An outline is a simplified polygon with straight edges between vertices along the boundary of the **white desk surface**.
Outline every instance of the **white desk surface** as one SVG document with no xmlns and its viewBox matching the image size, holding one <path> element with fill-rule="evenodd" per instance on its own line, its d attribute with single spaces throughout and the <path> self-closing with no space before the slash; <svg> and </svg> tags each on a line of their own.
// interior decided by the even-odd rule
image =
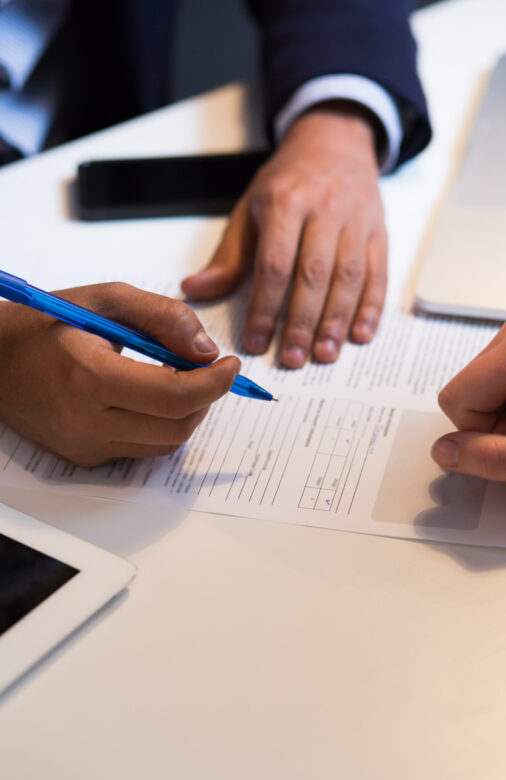
<svg viewBox="0 0 506 780">
<path fill-rule="evenodd" d="M 6 780 L 26 780 L 30 778 L 228 780 L 323 778 L 354 780 L 503 780 L 506 776 L 506 552 L 394 540 L 209 515 L 2 489 L 0 495 L 5 502 L 135 561 L 140 572 L 131 589 L 75 635 L 0 701 L 0 776 Z M 127 228 L 130 242 L 170 242 L 170 226 L 163 220 L 131 225 L 84 226 L 64 218 L 62 187 L 79 160 L 92 156 L 148 154 L 238 148 L 256 135 L 245 130 L 250 94 L 236 85 L 159 112 L 11 167 L 0 174 L 0 209 L 3 261 L 13 268 L 15 253 L 41 252 L 45 242 L 71 257 L 81 244 L 121 248 Z M 436 135 L 431 150 L 382 184 L 391 238 L 391 300 L 409 299 L 414 271 L 438 202 L 458 155 L 485 76 L 499 53 L 506 50 L 506 3 L 502 0 L 455 0 L 418 13 L 414 27 L 421 46 L 420 66 L 430 100 Z"/>
</svg>

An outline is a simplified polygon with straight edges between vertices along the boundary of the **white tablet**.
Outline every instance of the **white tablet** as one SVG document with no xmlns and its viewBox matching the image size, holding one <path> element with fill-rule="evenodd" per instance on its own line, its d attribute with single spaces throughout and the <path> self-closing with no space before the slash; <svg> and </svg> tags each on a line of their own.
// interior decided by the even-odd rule
<svg viewBox="0 0 506 780">
<path fill-rule="evenodd" d="M 136 569 L 132 563 L 21 513 L 0 504 L 0 693 L 17 678 L 125 587 L 135 575 Z"/>
</svg>

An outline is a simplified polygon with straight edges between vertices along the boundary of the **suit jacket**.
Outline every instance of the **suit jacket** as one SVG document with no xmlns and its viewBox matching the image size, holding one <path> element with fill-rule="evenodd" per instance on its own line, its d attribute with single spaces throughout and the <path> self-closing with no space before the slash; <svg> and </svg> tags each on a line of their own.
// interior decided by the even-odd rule
<svg viewBox="0 0 506 780">
<path fill-rule="evenodd" d="M 386 88 L 397 102 L 404 127 L 404 136 L 399 163 L 420 152 L 430 139 L 430 128 L 425 100 L 416 69 L 416 49 L 409 25 L 413 0 L 247 0 L 261 30 L 266 120 L 270 129 L 274 117 L 298 87 L 311 78 L 334 73 L 352 73 L 371 78 Z M 177 0 L 71 0 L 70 12 L 56 43 L 65 61 L 66 90 L 62 114 L 66 117 L 68 136 L 80 135 L 164 105 L 170 92 L 170 61 Z"/>
</svg>

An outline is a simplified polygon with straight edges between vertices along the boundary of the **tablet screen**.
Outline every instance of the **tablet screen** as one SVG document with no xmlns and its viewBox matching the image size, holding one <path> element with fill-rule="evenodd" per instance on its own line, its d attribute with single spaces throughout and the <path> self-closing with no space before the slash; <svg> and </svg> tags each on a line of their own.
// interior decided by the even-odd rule
<svg viewBox="0 0 506 780">
<path fill-rule="evenodd" d="M 26 615 L 78 573 L 78 570 L 41 552 L 8 537 L 0 533 L 0 635 Z"/>
</svg>

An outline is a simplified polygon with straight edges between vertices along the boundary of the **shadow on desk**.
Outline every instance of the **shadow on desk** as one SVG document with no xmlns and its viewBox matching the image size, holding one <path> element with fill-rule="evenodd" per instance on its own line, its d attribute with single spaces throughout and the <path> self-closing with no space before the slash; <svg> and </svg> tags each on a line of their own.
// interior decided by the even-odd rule
<svg viewBox="0 0 506 780">
<path fill-rule="evenodd" d="M 502 547 L 491 547 L 429 541 L 424 538 L 424 534 L 429 528 L 432 538 L 438 529 L 458 528 L 463 532 L 476 530 L 483 520 L 482 510 L 489 485 L 486 480 L 471 476 L 452 473 L 442 473 L 428 488 L 435 505 L 421 512 L 415 517 L 413 522 L 421 540 L 433 549 L 446 555 L 471 572 L 477 572 L 506 568 L 506 549 Z M 487 520 L 487 532 L 496 530 L 497 535 L 502 535 L 503 527 L 506 523 L 506 519 L 498 511 L 489 513 Z M 492 489 L 501 490 L 500 486 L 493 485 Z"/>
<path fill-rule="evenodd" d="M 477 529 L 482 519 L 481 513 L 488 485 L 487 481 L 473 476 L 450 473 L 443 473 L 432 482 L 429 488 L 430 496 L 435 505 L 420 512 L 413 520 L 413 524 L 422 541 L 431 548 L 449 557 L 469 571 L 476 572 L 498 569 L 506 569 L 506 549 L 502 547 L 490 547 L 465 544 L 448 543 L 444 541 L 444 531 L 450 528 L 456 528 L 464 532 L 471 532 Z M 493 517 L 487 519 L 488 531 L 493 530 L 490 524 L 506 524 L 506 519 L 494 513 Z M 442 542 L 433 540 L 438 528 L 442 529 Z M 433 537 L 429 540 L 423 537 L 426 533 Z"/>
<path fill-rule="evenodd" d="M 174 508 L 151 506 L 120 501 L 93 498 L 63 493 L 0 487 L 0 501 L 13 508 L 30 515 L 49 524 L 118 555 L 128 557 L 150 546 L 176 529 L 187 516 L 188 511 Z"/>
<path fill-rule="evenodd" d="M 54 648 L 41 658 L 38 662 L 0 694 L 0 706 L 4 705 L 13 696 L 25 686 L 29 684 L 41 669 L 46 669 L 55 664 L 68 649 L 72 647 L 82 639 L 85 634 L 92 630 L 100 623 L 108 618 L 112 612 L 120 608 L 129 599 L 129 591 L 125 587 L 121 592 L 114 597 L 97 612 L 90 617 Z"/>
<path fill-rule="evenodd" d="M 506 550 L 501 548 L 475 547 L 468 545 L 462 545 L 428 542 L 423 542 L 429 547 L 435 551 L 445 555 L 453 560 L 468 571 L 477 573 L 496 570 L 506 569 Z"/>
</svg>

